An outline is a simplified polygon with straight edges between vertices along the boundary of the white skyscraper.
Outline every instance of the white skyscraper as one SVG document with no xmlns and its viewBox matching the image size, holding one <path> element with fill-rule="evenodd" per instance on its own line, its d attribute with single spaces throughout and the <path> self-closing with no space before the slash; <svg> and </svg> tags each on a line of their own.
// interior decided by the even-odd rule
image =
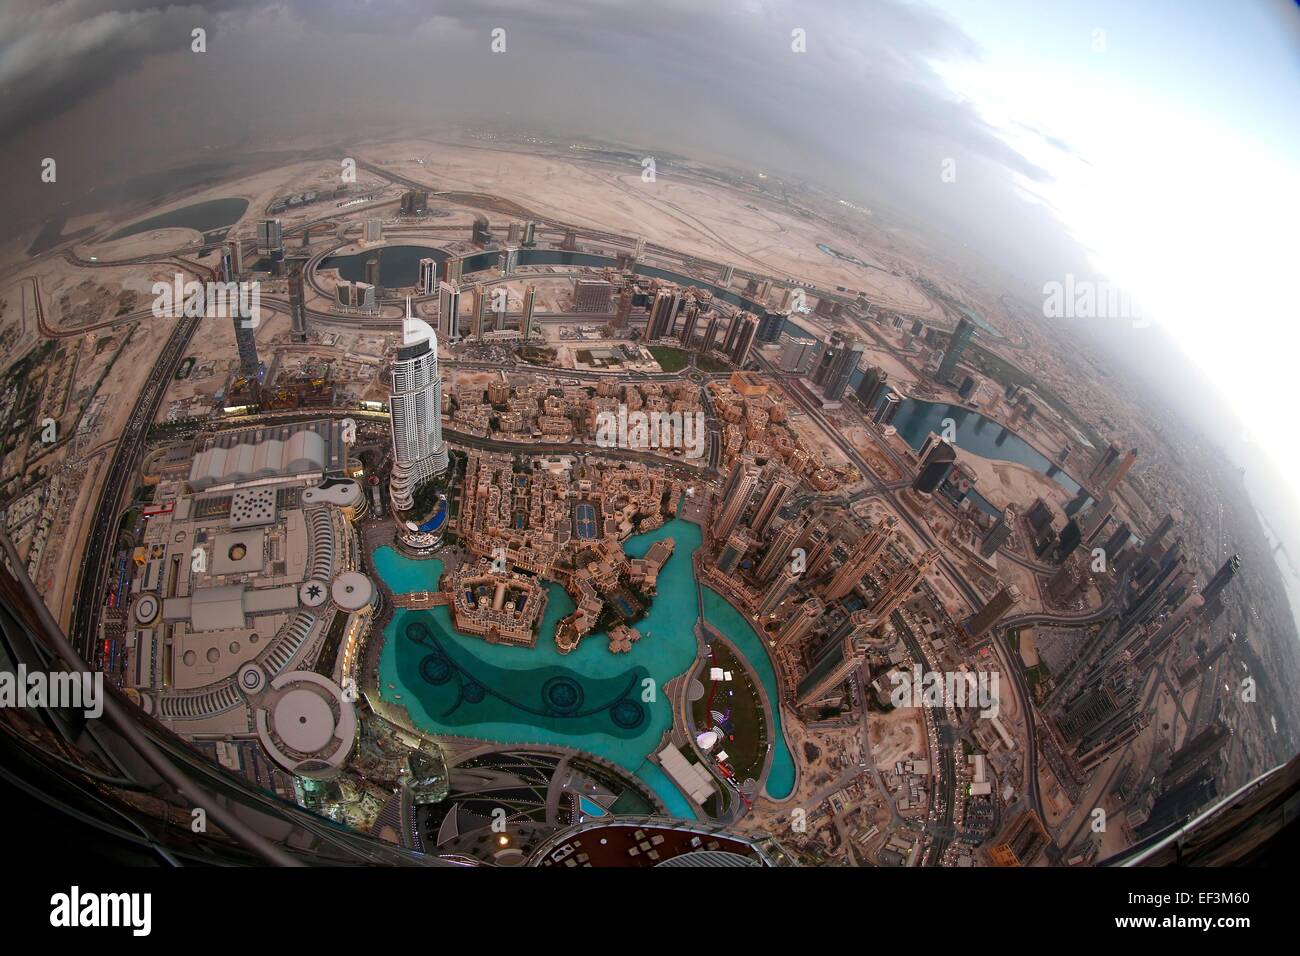
<svg viewBox="0 0 1300 956">
<path fill-rule="evenodd" d="M 448 451 L 442 438 L 441 425 L 442 390 L 437 361 L 437 336 L 433 328 L 421 319 L 412 316 L 408 297 L 401 342 L 392 365 L 392 380 L 390 402 L 394 464 L 390 479 L 390 494 L 394 508 L 402 512 L 412 507 L 416 490 L 427 480 L 446 471 L 448 464 Z"/>
</svg>

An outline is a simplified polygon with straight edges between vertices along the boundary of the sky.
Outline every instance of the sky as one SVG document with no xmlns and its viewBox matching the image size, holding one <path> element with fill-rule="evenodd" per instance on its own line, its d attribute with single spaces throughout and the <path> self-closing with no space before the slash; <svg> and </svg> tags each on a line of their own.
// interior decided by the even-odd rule
<svg viewBox="0 0 1300 956">
<path fill-rule="evenodd" d="M 1050 182 L 1026 183 L 1026 189 L 1050 204 L 1071 234 L 1088 250 L 1096 275 L 1110 277 L 1135 295 L 1143 316 L 1164 328 L 1243 424 L 1237 454 L 1258 449 L 1289 479 L 1294 502 L 1300 486 L 1300 448 L 1292 385 L 1300 342 L 1300 298 L 1287 293 L 1288 277 L 1296 273 L 1300 209 L 1300 18 L 1293 4 L 1238 2 L 1040 4 L 983 0 L 938 0 L 938 6 L 981 48 L 980 57 L 936 64 L 939 73 L 1021 152 L 1051 173 Z M 1070 145 L 1070 152 L 1043 147 L 1040 133 Z"/>
<path fill-rule="evenodd" d="M 1243 423 L 1235 450 L 1245 462 L 1267 457 L 1283 476 L 1300 475 L 1300 450 L 1290 386 L 1300 342 L 1297 297 L 1289 294 L 1300 209 L 1300 14 L 1286 0 L 1091 0 L 1074 4 L 1003 0 L 719 0 L 459 0 L 227 0 L 193 5 L 91 0 L 0 0 L 0 182 L 0 218 L 30 224 L 120 180 L 166 166 L 257 150 L 278 138 L 317 131 L 328 142 L 386 120 L 427 127 L 455 117 L 558 129 L 798 175 L 887 204 L 963 242 L 1036 287 L 1067 276 L 1116 282 L 1138 298 L 1142 319 L 1164 331 L 1207 378 L 1195 384 L 1198 400 L 1228 407 Z M 58 157 L 59 183 L 36 186 L 40 160 Z M 505 55 L 490 52 L 490 33 L 500 27 L 508 33 Z M 207 30 L 206 53 L 191 50 L 191 29 Z M 1292 507 L 1300 500 L 1300 480 L 1287 480 Z M 951 162 L 956 182 L 940 176 Z"/>
</svg>

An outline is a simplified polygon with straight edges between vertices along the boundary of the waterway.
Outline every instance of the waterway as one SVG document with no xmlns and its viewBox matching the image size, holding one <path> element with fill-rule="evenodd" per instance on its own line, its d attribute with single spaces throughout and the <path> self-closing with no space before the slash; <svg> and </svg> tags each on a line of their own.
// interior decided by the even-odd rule
<svg viewBox="0 0 1300 956">
<path fill-rule="evenodd" d="M 109 241 L 120 239 L 152 230 L 168 228 L 189 228 L 205 234 L 216 230 L 227 229 L 243 216 L 248 206 L 247 200 L 240 198 L 227 198 L 206 201 L 166 212 L 124 227 L 111 235 Z"/>
<path fill-rule="evenodd" d="M 944 419 L 951 418 L 955 426 L 954 442 L 959 448 L 988 459 L 1016 462 L 1026 466 L 1055 481 L 1072 494 L 1079 492 L 1080 485 L 1058 465 L 1006 427 L 974 410 L 962 406 L 908 398 L 903 400 L 892 422 L 898 432 L 911 447 L 919 450 L 931 432 L 942 434 Z"/>
<path fill-rule="evenodd" d="M 672 707 L 662 687 L 689 668 L 696 657 L 694 583 L 691 556 L 702 541 L 699 526 L 676 518 L 657 530 L 629 538 L 624 549 L 631 557 L 642 557 L 655 542 L 672 536 L 676 543 L 674 553 L 659 574 L 658 593 L 645 617 L 636 625 L 643 636 L 627 654 L 610 654 L 604 634 L 589 634 L 571 654 L 560 655 L 553 641 L 556 624 L 575 607 L 560 585 L 548 583 L 548 601 L 537 645 L 531 649 L 491 643 L 455 632 L 447 607 L 424 611 L 398 610 L 386 630 L 380 658 L 380 689 L 383 700 L 403 705 L 418 728 L 433 735 L 460 735 L 502 743 L 559 745 L 591 752 L 639 776 L 677 817 L 694 817 L 689 803 L 657 765 L 647 759 L 673 722 Z M 761 641 L 738 612 L 707 588 L 704 593 L 706 618 L 744 654 L 774 704 L 779 700 L 776 678 Z M 393 592 L 435 590 L 442 562 L 412 560 L 387 547 L 372 555 L 376 571 Z M 779 799 L 793 791 L 794 763 L 783 738 L 778 707 L 773 722 L 775 754 L 767 785 L 768 794 Z"/>
<path fill-rule="evenodd" d="M 447 253 L 437 248 L 415 245 L 393 245 L 346 255 L 330 255 L 319 263 L 319 269 L 337 269 L 343 279 L 351 281 L 365 281 L 365 265 L 368 260 L 378 257 L 380 285 L 389 288 L 415 287 L 419 279 L 419 261 L 424 258 L 433 258 L 439 262 L 439 275 L 442 276 L 442 263 L 449 258 Z"/>
<path fill-rule="evenodd" d="M 745 617 L 720 595 L 706 587 L 703 591 L 704 617 L 710 625 L 720 632 L 739 650 L 761 682 L 766 692 L 771 708 L 770 742 L 773 747 L 773 759 L 764 788 L 770 797 L 777 800 L 785 799 L 793 792 L 796 781 L 795 763 L 784 738 L 779 702 L 780 696 L 777 678 L 766 648 Z"/>
</svg>

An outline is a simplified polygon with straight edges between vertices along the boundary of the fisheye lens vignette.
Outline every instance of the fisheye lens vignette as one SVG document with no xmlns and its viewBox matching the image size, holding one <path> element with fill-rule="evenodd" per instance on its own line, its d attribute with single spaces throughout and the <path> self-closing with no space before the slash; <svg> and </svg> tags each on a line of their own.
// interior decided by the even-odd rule
<svg viewBox="0 0 1300 956">
<path fill-rule="evenodd" d="M 0 17 L 6 235 L 0 266 L 4 654 L 0 654 L 0 719 L 14 809 L 32 799 L 60 819 L 112 816 L 85 845 L 114 863 L 542 867 L 1112 868 L 1276 863 L 1294 826 L 1277 812 L 1300 778 L 1300 576 L 1289 548 L 1300 501 L 1285 393 L 1300 333 L 1263 291 L 1289 246 L 1276 225 L 1300 215 L 1300 143 L 1289 117 L 1300 82 L 1295 5 L 1063 4 L 1047 11 L 1007 2 L 718 5 L 573 2 L 548 11 L 501 1 L 439 10 L 397 1 L 367 5 L 15 5 Z M 1128 891 L 1105 911 L 1248 925 L 1249 893 L 1206 900 Z M 73 885 L 50 925 L 107 925 L 107 909 Z M 1238 79 L 1218 87 L 1195 64 L 1210 50 Z"/>
</svg>

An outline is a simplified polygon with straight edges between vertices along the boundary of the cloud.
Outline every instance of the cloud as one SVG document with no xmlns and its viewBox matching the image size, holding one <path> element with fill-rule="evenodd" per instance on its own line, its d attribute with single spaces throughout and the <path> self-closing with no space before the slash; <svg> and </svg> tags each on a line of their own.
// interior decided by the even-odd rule
<svg viewBox="0 0 1300 956">
<path fill-rule="evenodd" d="M 387 116 L 415 126 L 436 124 L 452 115 L 613 138 L 673 152 L 824 182 L 852 197 L 894 207 L 954 232 L 982 230 L 1000 255 L 1043 254 L 1062 237 L 1042 207 L 1022 201 L 1016 180 L 1045 181 L 1047 177 L 949 89 L 933 64 L 980 57 L 979 48 L 953 23 L 923 4 L 834 0 L 812 6 L 785 0 L 763 0 L 727 5 L 684 0 L 480 0 L 429 5 L 421 0 L 357 3 L 352 0 L 288 0 L 176 6 L 87 2 L 25 5 L 0 25 L 0 132 L 36 140 L 19 159 L 25 172 L 38 156 L 84 152 L 93 133 L 99 174 L 158 161 L 159 145 L 194 144 L 216 150 L 312 123 L 331 139 Z M 208 53 L 189 54 L 190 30 L 207 25 Z M 491 53 L 491 30 L 506 30 L 507 54 Z M 959 169 L 956 184 L 939 177 L 948 159 Z M 806 53 L 791 49 L 796 28 L 806 37 Z"/>
</svg>

